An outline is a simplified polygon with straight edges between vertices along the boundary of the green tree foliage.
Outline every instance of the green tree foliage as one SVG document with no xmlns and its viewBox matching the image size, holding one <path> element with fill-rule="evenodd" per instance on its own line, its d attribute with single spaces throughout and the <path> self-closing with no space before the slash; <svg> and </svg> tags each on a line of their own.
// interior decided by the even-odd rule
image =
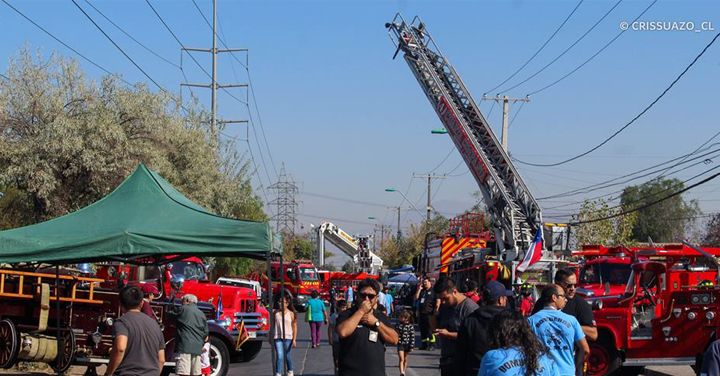
<svg viewBox="0 0 720 376">
<path fill-rule="evenodd" d="M 46 59 L 40 53 L 34 55 L 26 49 L 10 62 L 6 79 L 0 80 L 0 184 L 10 192 L 12 200 L 1 203 L 0 219 L 6 228 L 48 220 L 82 208 L 104 197 L 120 184 L 141 162 L 159 173 L 184 194 L 202 206 L 220 215 L 240 219 L 267 220 L 260 199 L 253 193 L 248 172 L 249 165 L 243 155 L 237 154 L 235 144 L 212 135 L 203 119 L 208 115 L 194 105 L 184 115 L 176 98 L 166 93 L 154 93 L 145 85 L 126 86 L 115 76 L 106 76 L 98 81 L 87 78 L 77 62 L 54 54 Z M 250 262 L 227 260 L 226 270 L 238 272 Z M 226 261 L 216 260 L 218 268 Z"/>
<path fill-rule="evenodd" d="M 0 200 L 0 230 L 15 228 L 31 224 L 34 222 L 34 218 L 30 201 L 24 193 L 16 188 L 4 188 L 0 187 L 0 191 L 5 195 Z"/>
<path fill-rule="evenodd" d="M 634 245 L 634 241 L 632 237 L 632 231 L 637 219 L 637 212 L 635 212 L 609 219 L 605 219 L 594 222 L 577 225 L 573 226 L 571 233 L 573 237 L 575 247 L 578 248 L 583 245 L 592 244 L 602 244 L 608 246 L 624 245 L 629 246 Z M 589 221 L 615 215 L 622 214 L 622 207 L 609 207 L 608 203 L 602 199 L 595 201 L 585 200 L 580 209 L 578 214 L 573 216 L 573 221 Z"/>
<path fill-rule="evenodd" d="M 706 223 L 705 232 L 701 244 L 707 247 L 720 247 L 720 214 L 716 214 Z"/>
<path fill-rule="evenodd" d="M 344 272 L 349 273 L 353 273 L 355 264 L 352 259 L 351 260 L 347 260 L 343 265 L 341 269 Z"/>
<path fill-rule="evenodd" d="M 428 224 L 426 221 L 421 224 L 411 223 L 410 227 L 405 236 L 400 238 L 398 242 L 397 237 L 386 237 L 383 245 L 377 255 L 382 258 L 384 263 L 382 268 L 387 269 L 399 268 L 407 264 L 411 264 L 413 258 L 421 253 L 424 246 L 426 234 L 431 233 L 439 235 L 446 233 L 448 230 L 448 222 L 446 218 L 436 212 Z"/>
<path fill-rule="evenodd" d="M 661 202 L 639 210 L 637 220 L 633 226 L 632 235 L 635 240 L 645 242 L 650 238 L 655 242 L 667 243 L 680 241 L 688 234 L 695 223 L 700 210 L 697 200 L 685 200 L 681 195 L 677 195 Z M 621 204 L 624 210 L 628 211 L 668 196 L 683 189 L 685 184 L 678 179 L 657 179 L 645 184 L 627 187 L 623 191 L 621 198 Z"/>
</svg>

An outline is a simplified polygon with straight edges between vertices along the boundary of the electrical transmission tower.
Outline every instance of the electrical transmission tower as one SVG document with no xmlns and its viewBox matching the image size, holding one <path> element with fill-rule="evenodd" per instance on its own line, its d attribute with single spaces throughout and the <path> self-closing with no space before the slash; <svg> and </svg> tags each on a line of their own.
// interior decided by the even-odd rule
<svg viewBox="0 0 720 376">
<path fill-rule="evenodd" d="M 275 191 L 276 195 L 276 199 L 270 202 L 270 205 L 277 205 L 276 215 L 272 218 L 276 223 L 276 230 L 286 236 L 290 235 L 294 235 L 294 231 L 297 223 L 297 211 L 298 203 L 296 199 L 298 192 L 298 188 L 292 177 L 286 173 L 283 162 L 278 179 L 278 182 L 270 186 L 269 189 Z"/>
</svg>

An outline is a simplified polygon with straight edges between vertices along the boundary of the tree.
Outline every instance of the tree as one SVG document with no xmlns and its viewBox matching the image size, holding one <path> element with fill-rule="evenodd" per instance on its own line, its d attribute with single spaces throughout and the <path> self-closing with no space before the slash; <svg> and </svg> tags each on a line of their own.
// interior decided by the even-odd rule
<svg viewBox="0 0 720 376">
<path fill-rule="evenodd" d="M 354 272 L 355 263 L 354 262 L 352 259 L 350 259 L 343 264 L 342 269 L 343 272 L 350 273 Z"/>
<path fill-rule="evenodd" d="M 34 56 L 25 48 L 17 58 L 11 59 L 5 79 L 0 80 L 0 185 L 12 193 L 12 199 L 2 203 L 2 213 L 16 212 L 25 215 L 10 223 L 5 215 L 0 215 L 3 227 L 13 227 L 48 220 L 80 209 L 104 197 L 114 189 L 142 162 L 155 170 L 185 195 L 202 206 L 220 215 L 233 218 L 263 221 L 267 219 L 258 196 L 254 194 L 249 178 L 249 164 L 243 155 L 237 154 L 234 142 L 220 139 L 208 129 L 206 112 L 191 104 L 185 116 L 181 111 L 181 102 L 166 92 L 153 93 L 142 83 L 128 88 L 116 76 L 104 76 L 98 81 L 88 79 L 76 61 L 53 54 L 46 60 L 39 52 Z M 218 259 L 217 265 L 236 275 L 250 262 Z"/>
<path fill-rule="evenodd" d="M 701 242 L 702 246 L 709 247 L 720 247 L 720 212 L 711 218 L 706 225 L 705 229 L 705 233 Z"/>
<path fill-rule="evenodd" d="M 585 200 L 580 209 L 578 214 L 573 216 L 573 220 L 578 222 L 589 221 L 610 216 L 619 215 L 618 217 L 573 226 L 571 233 L 574 239 L 575 248 L 587 244 L 602 244 L 608 246 L 624 245 L 629 246 L 634 245 L 634 241 L 632 237 L 632 231 L 637 219 L 637 212 L 622 215 L 622 207 L 609 207 L 607 202 L 602 199 L 595 201 Z"/>
<path fill-rule="evenodd" d="M 638 210 L 638 216 L 632 231 L 633 238 L 638 241 L 645 242 L 650 238 L 655 242 L 667 243 L 679 241 L 685 237 L 695 223 L 700 210 L 697 200 L 685 200 L 681 195 L 677 195 L 658 203 Z M 626 212 L 658 200 L 684 189 L 684 183 L 678 179 L 666 179 L 662 178 L 640 185 L 626 187 L 623 191 L 621 197 L 621 205 Z"/>
<path fill-rule="evenodd" d="M 425 243 L 425 236 L 429 233 L 440 235 L 448 231 L 448 220 L 440 214 L 436 212 L 429 222 L 424 222 L 420 224 L 415 223 L 411 223 L 406 235 L 398 240 L 396 237 L 386 237 L 384 244 L 381 244 L 381 248 L 378 254 L 383 260 L 383 267 L 386 269 L 399 268 L 407 264 L 411 264 L 413 258 L 421 253 Z"/>
</svg>

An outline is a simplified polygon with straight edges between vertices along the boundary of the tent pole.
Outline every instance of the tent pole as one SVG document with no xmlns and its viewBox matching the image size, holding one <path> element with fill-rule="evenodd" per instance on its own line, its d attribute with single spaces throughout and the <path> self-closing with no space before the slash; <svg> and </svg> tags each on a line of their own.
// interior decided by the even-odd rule
<svg viewBox="0 0 720 376">
<path fill-rule="evenodd" d="M 62 347 L 61 336 L 61 331 L 60 327 L 61 325 L 60 314 L 60 310 L 59 279 L 59 264 L 56 264 L 55 272 L 56 276 L 55 282 L 56 304 L 56 333 L 57 347 L 56 364 L 59 369 L 61 365 L 61 355 L 63 351 Z M 61 376 L 65 373 L 61 372 L 58 372 L 58 376 Z"/>
<path fill-rule="evenodd" d="M 274 321 L 273 304 L 272 280 L 271 265 L 271 252 L 267 250 L 266 255 L 266 268 L 267 284 L 267 288 L 269 319 L 269 331 L 268 335 L 270 339 L 271 349 L 271 356 L 272 360 L 271 367 L 273 367 L 272 373 L 275 374 L 274 366 L 276 363 L 277 356 L 274 341 L 274 325 L 277 325 Z"/>
</svg>

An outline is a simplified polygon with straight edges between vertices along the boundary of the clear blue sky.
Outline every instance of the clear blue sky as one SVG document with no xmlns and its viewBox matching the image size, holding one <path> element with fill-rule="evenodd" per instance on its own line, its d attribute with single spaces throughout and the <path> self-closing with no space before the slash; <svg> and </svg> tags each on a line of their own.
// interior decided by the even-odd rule
<svg viewBox="0 0 720 376">
<path fill-rule="evenodd" d="M 408 195 L 424 212 L 426 182 L 411 179 L 412 173 L 426 173 L 438 165 L 453 147 L 448 137 L 429 134 L 441 124 L 402 58 L 391 60 L 394 49 L 383 26 L 399 11 L 408 18 L 419 14 L 447 58 L 456 68 L 476 99 L 517 70 L 549 37 L 579 1 L 219 1 L 219 19 L 229 47 L 249 47 L 250 71 L 270 151 L 278 171 L 283 163 L 300 185 L 300 221 L 306 229 L 328 217 L 350 233 L 371 232 L 373 215 L 394 226 L 395 218 L 383 206 L 401 204 L 401 195 L 383 192 L 385 188 L 409 189 Z M 712 22 L 715 32 L 628 30 L 594 60 L 556 86 L 531 97 L 510 128 L 509 149 L 515 157 L 536 162 L 553 162 L 588 149 L 629 121 L 662 92 L 720 30 L 720 3 L 713 1 L 682 1 L 658 0 L 640 20 L 693 22 L 698 29 L 704 21 Z M 543 197 L 616 177 L 692 151 L 720 130 L 720 40 L 709 50 L 664 99 L 626 131 L 592 155 L 556 168 L 518 167 L 536 197 Z M 8 1 L 62 40 L 113 72 L 122 73 L 127 80 L 149 82 L 69 1 Z M 586 60 L 620 32 L 620 22 L 634 20 L 652 0 L 624 0 L 587 36 L 547 70 L 507 94 L 519 98 L 558 79 Z M 180 49 L 144 1 L 91 0 L 92 4 L 137 39 L 174 64 L 180 64 Z M 586 0 L 548 46 L 508 84 L 518 83 L 551 61 L 581 36 L 618 1 Z M 5 70 L 8 60 L 24 45 L 70 56 L 74 54 L 0 3 L 0 69 Z M 186 46 L 209 48 L 212 34 L 191 1 L 151 0 L 153 4 Z M 180 70 L 150 54 L 126 37 L 90 8 L 84 0 L 78 2 L 153 78 L 170 91 L 178 92 L 184 80 Z M 434 208 L 449 216 L 472 205 L 471 193 L 478 189 L 469 173 L 434 183 Z M 268 172 L 263 166 L 253 131 L 249 140 L 260 168 L 260 180 L 253 178 L 256 189 L 277 179 L 261 135 L 257 114 L 253 113 Z M 704 212 L 717 212 L 720 201 L 720 181 L 712 181 L 687 196 L 698 198 Z M 245 70 L 225 55 L 219 59 L 220 83 L 248 82 Z M 246 107 L 221 92 L 219 107 L 224 118 L 248 118 Z M 540 202 L 549 221 L 569 212 L 549 208 L 586 198 L 582 195 Z M 182 64 L 190 82 L 210 81 L 185 55 Z M 499 135 L 500 111 L 484 101 L 481 107 Z M 671 176 L 685 179 L 720 163 L 719 159 Z M 434 173 L 450 173 L 461 161 L 455 151 Z M 346 198 L 376 204 L 370 205 L 328 200 L 305 193 Z M 225 133 L 245 137 L 245 125 L 230 125 Z M 101 77 L 102 71 L 81 60 L 90 77 Z M 207 16 L 211 14 L 210 0 L 196 0 Z M 209 108 L 208 90 L 194 90 Z M 210 70 L 209 54 L 194 54 Z M 420 216 L 412 212 L 403 218 L 403 226 Z M 245 99 L 245 90 L 231 89 L 236 96 Z M 463 174 L 467 169 L 462 165 L 451 174 Z M 587 196 L 613 192 L 614 187 Z M 511 107 L 511 119 L 517 109 L 519 105 Z"/>
</svg>

